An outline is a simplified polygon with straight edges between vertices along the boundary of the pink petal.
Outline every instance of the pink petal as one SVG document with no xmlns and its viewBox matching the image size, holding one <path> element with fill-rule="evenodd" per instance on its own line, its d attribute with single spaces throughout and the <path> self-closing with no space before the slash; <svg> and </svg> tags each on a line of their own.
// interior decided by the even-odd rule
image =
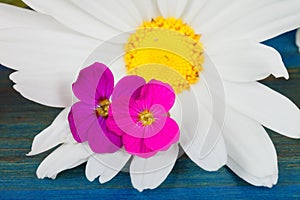
<svg viewBox="0 0 300 200">
<path fill-rule="evenodd" d="M 124 135 L 122 139 L 124 146 L 125 150 L 129 153 L 133 155 L 136 155 L 140 157 L 147 158 L 152 156 L 156 154 L 157 152 L 158 151 L 154 151 L 147 147 L 144 142 L 144 139 L 142 139 L 130 136 L 131 135 Z"/>
<path fill-rule="evenodd" d="M 180 133 L 178 124 L 171 118 L 168 117 L 164 126 L 162 130 L 158 133 L 152 137 L 144 139 L 145 145 L 153 151 L 167 150 L 170 146 L 178 141 Z"/>
<path fill-rule="evenodd" d="M 88 140 L 87 131 L 91 125 L 97 118 L 96 114 L 94 110 L 94 106 L 89 105 L 82 102 L 76 102 L 71 108 L 71 110 L 68 117 L 69 122 L 71 131 L 75 140 L 78 142 L 84 142 Z"/>
<path fill-rule="evenodd" d="M 114 133 L 120 136 L 121 136 L 125 134 L 122 130 L 117 124 L 114 119 L 113 116 L 109 116 L 106 121 L 106 125 L 109 130 Z"/>
<path fill-rule="evenodd" d="M 73 116 L 72 110 L 71 109 L 68 115 L 68 120 L 70 128 L 72 134 L 74 139 L 79 143 L 82 143 L 83 142 L 79 136 L 77 130 Z"/>
<path fill-rule="evenodd" d="M 165 109 L 167 111 L 169 111 L 172 107 L 175 101 L 175 94 L 173 89 L 168 84 L 155 80 L 151 80 L 150 82 L 145 85 L 144 86 L 141 91 L 141 99 L 142 99 L 146 102 L 143 104 L 148 105 L 148 109 L 149 108 L 153 105 L 158 104 L 162 105 Z"/>
<path fill-rule="evenodd" d="M 139 91 L 142 86 L 146 84 L 145 80 L 141 77 L 137 76 L 127 76 L 123 78 L 116 84 L 116 85 L 112 95 L 112 101 L 120 97 L 127 97 L 129 102 L 130 97 L 131 98 L 134 98 L 137 92 L 138 91 Z"/>
<path fill-rule="evenodd" d="M 109 99 L 112 93 L 114 85 L 114 78 L 112 73 L 106 65 L 99 63 L 95 63 L 90 66 L 81 70 L 76 81 L 73 85 L 73 91 L 76 97 L 80 100 L 88 104 L 97 105 L 99 101 L 100 100 L 105 99 Z"/>
<path fill-rule="evenodd" d="M 171 145 L 179 141 L 179 128 L 177 124 L 173 119 L 169 118 L 167 118 L 167 120 L 163 129 L 158 133 L 155 136 L 147 138 L 140 138 L 134 137 L 130 135 L 125 134 L 122 138 L 123 140 L 123 144 L 126 151 L 131 154 L 136 155 L 140 157 L 146 158 L 150 157 L 154 155 L 159 151 L 163 151 L 168 149 Z"/>
<path fill-rule="evenodd" d="M 89 145 L 93 152 L 98 153 L 112 153 L 118 151 L 122 145 L 121 137 L 115 134 L 107 129 L 105 119 L 100 117 L 96 120 L 94 122 L 88 130 L 88 141 Z"/>
</svg>

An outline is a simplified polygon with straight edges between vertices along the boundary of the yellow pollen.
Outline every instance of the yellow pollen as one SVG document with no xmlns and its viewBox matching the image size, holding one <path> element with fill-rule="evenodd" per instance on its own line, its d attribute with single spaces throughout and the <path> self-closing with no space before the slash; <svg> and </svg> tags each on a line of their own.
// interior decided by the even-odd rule
<svg viewBox="0 0 300 200">
<path fill-rule="evenodd" d="M 96 112 L 97 116 L 100 116 L 106 118 L 108 115 L 108 111 L 110 103 L 111 102 L 107 99 L 103 99 L 105 100 L 101 100 L 99 103 L 98 107 L 96 108 Z"/>
<path fill-rule="evenodd" d="M 190 85 L 196 83 L 199 79 L 199 73 L 203 70 L 202 65 L 204 61 L 203 46 L 200 40 L 200 35 L 195 34 L 194 30 L 180 19 L 172 17 L 168 18 L 158 17 L 149 21 L 143 22 L 141 26 L 132 34 L 130 36 L 125 46 L 125 54 L 124 58 L 128 74 L 141 76 L 147 80 L 156 79 L 168 83 L 172 86 L 176 93 L 179 93 L 186 89 L 189 89 Z"/>
<path fill-rule="evenodd" d="M 155 120 L 155 119 L 153 115 L 150 111 L 146 110 L 142 112 L 141 112 L 138 117 L 138 119 L 142 124 L 144 126 L 148 126 L 152 124 Z"/>
</svg>

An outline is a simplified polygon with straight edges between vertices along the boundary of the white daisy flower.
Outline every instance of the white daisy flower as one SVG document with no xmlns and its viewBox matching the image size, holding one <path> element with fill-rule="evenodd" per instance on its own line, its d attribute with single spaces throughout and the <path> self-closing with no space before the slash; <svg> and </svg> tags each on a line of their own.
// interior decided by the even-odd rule
<svg viewBox="0 0 300 200">
<path fill-rule="evenodd" d="M 125 0 L 97 1 L 25 0 L 26 4 L 33 8 L 36 12 L 1 4 L 0 9 L 1 16 L 0 23 L 0 63 L 16 70 L 10 77 L 15 83 L 14 88 L 26 98 L 44 105 L 65 108 L 49 127 L 35 137 L 29 155 L 35 155 L 62 144 L 41 163 L 37 171 L 38 178 L 55 178 L 58 173 L 86 162 L 86 175 L 89 180 L 94 180 L 98 175 L 101 183 L 108 181 L 116 175 L 128 161 L 130 155 L 120 151 L 112 154 L 94 154 L 86 144 L 79 144 L 75 142 L 70 131 L 67 117 L 72 101 L 71 85 L 76 79 L 79 68 L 85 66 L 96 58 L 108 65 L 117 53 L 125 55 L 110 67 L 117 79 L 126 73 L 140 75 L 146 79 L 153 76 L 171 84 L 178 93 L 178 102 L 171 114 L 181 123 L 180 145 L 188 156 L 199 166 L 207 170 L 217 170 L 225 164 L 240 177 L 253 185 L 270 187 L 276 183 L 278 178 L 277 157 L 274 146 L 263 126 L 289 137 L 300 138 L 300 109 L 288 99 L 280 94 L 257 82 L 271 75 L 288 79 L 288 73 L 278 52 L 274 49 L 259 43 L 300 26 L 300 7 L 299 0 L 262 0 L 258 1 L 248 0 L 241 1 L 225 0 Z M 130 175 L 133 186 L 139 190 L 156 188 L 165 180 L 175 163 L 179 150 L 178 145 L 173 145 L 170 149 L 147 159 L 134 156 L 130 161 Z M 157 39 L 163 41 L 157 48 L 163 47 L 172 52 L 181 53 L 177 57 L 166 52 L 153 50 L 141 51 L 138 47 L 155 47 Z M 172 71 L 162 67 L 140 68 L 150 62 L 169 66 Z M 103 51 L 105 44 L 114 46 L 116 51 L 112 52 L 108 48 Z M 125 33 L 129 34 L 126 40 L 116 40 Z M 185 35 L 184 39 L 177 36 L 181 34 Z M 160 26 L 164 30 L 156 32 Z"/>
</svg>

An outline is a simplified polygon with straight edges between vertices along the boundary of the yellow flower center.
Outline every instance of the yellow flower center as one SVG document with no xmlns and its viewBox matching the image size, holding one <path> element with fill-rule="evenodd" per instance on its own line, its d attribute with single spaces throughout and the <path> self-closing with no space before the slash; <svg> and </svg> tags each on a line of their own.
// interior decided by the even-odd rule
<svg viewBox="0 0 300 200">
<path fill-rule="evenodd" d="M 110 103 L 111 102 L 107 99 L 103 99 L 105 100 L 101 100 L 99 103 L 98 107 L 96 108 L 96 112 L 97 116 L 100 116 L 106 118 L 108 115 L 108 111 Z"/>
<path fill-rule="evenodd" d="M 148 126 L 152 124 L 155 120 L 155 119 L 153 115 L 150 111 L 146 110 L 142 112 L 141 112 L 138 117 L 138 119 L 142 124 L 144 126 Z"/>
<path fill-rule="evenodd" d="M 144 78 L 148 81 L 152 79 L 156 79 L 168 83 L 172 86 L 176 93 L 179 93 L 186 89 L 189 89 L 190 85 L 196 83 L 199 79 L 199 73 L 203 70 L 202 65 L 204 61 L 203 46 L 200 40 L 200 35 L 195 34 L 194 30 L 180 19 L 157 17 L 158 18 L 143 22 L 141 26 L 132 34 L 130 36 L 125 46 L 125 55 L 124 57 L 127 73 L 131 75 L 138 75 Z"/>
</svg>

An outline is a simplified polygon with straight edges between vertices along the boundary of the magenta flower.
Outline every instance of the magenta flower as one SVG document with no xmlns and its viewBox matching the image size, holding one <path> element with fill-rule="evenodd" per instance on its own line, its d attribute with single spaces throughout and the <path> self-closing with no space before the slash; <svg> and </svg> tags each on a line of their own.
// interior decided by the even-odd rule
<svg viewBox="0 0 300 200">
<path fill-rule="evenodd" d="M 106 122 L 109 129 L 120 136 L 122 136 L 122 141 L 125 149 L 128 153 L 145 158 L 152 156 L 158 152 L 166 150 L 173 144 L 179 140 L 179 128 L 177 124 L 169 115 L 169 111 L 173 105 L 175 100 L 175 94 L 172 88 L 168 85 L 159 81 L 153 80 L 146 84 L 145 80 L 143 78 L 136 76 L 129 76 L 120 80 L 116 86 L 112 96 L 112 103 L 109 109 L 109 116 Z"/>
<path fill-rule="evenodd" d="M 105 64 L 95 63 L 94 64 L 80 71 L 78 78 L 72 87 L 74 95 L 80 100 L 72 106 L 68 118 L 69 123 L 72 134 L 75 140 L 80 143 L 87 141 L 93 152 L 100 153 L 111 153 L 117 151 L 122 145 L 121 137 L 108 130 L 106 126 L 106 122 L 108 115 L 108 108 L 110 104 L 110 100 L 109 100 L 114 88 L 114 78 L 112 73 Z"/>
</svg>

